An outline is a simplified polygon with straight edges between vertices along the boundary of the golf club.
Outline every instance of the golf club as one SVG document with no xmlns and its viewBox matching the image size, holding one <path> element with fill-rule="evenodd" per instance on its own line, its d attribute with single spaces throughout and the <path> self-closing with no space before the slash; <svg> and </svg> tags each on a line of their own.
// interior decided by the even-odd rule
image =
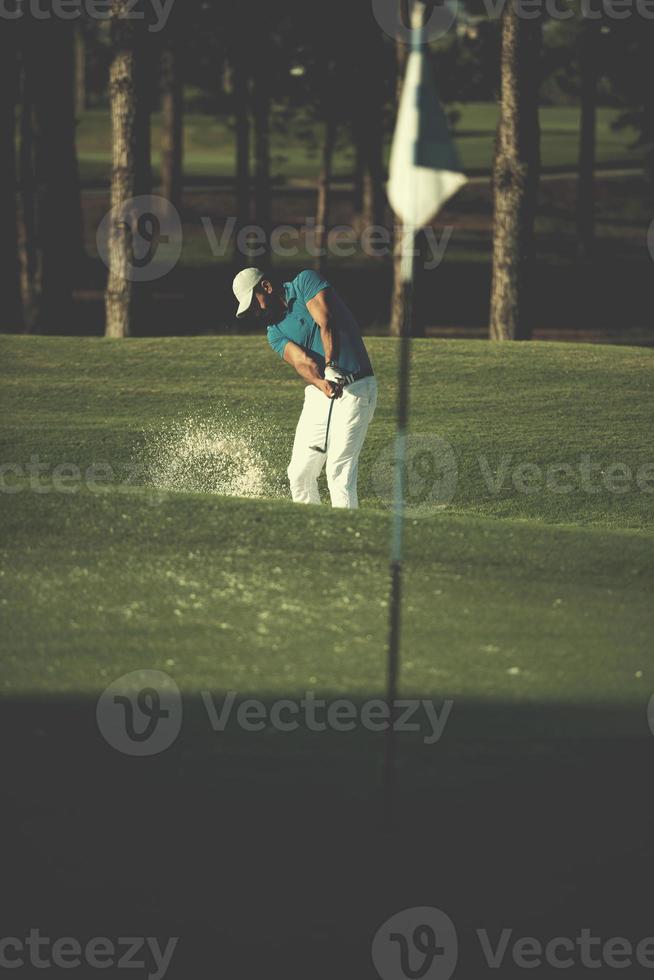
<svg viewBox="0 0 654 980">
<path fill-rule="evenodd" d="M 328 438 L 332 412 L 336 396 L 333 396 L 330 402 L 330 406 L 328 415 L 326 431 L 325 435 L 325 439 L 324 448 L 317 446 L 312 446 L 308 447 L 313 451 L 316 451 L 326 455 L 327 450 Z"/>
</svg>

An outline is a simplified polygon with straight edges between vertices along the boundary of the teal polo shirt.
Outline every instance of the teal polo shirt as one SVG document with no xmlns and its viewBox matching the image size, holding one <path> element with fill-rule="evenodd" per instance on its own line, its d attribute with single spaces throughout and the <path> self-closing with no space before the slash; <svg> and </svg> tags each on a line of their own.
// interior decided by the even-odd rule
<svg viewBox="0 0 654 980">
<path fill-rule="evenodd" d="M 267 328 L 267 338 L 271 347 L 283 358 L 287 342 L 292 341 L 305 350 L 324 369 L 325 357 L 319 327 L 308 312 L 306 304 L 324 289 L 329 289 L 328 300 L 333 315 L 334 359 L 345 373 L 372 372 L 372 367 L 361 336 L 359 325 L 346 305 L 328 281 L 312 270 L 304 270 L 292 281 L 283 283 L 288 308 L 282 320 Z"/>
</svg>

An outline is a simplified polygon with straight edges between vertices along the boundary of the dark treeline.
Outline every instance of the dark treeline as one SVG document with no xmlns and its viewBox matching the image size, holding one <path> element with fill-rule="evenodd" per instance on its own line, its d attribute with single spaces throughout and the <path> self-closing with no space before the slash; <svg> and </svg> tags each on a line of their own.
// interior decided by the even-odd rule
<svg viewBox="0 0 654 980">
<path fill-rule="evenodd" d="M 344 140 L 352 151 L 352 203 L 357 228 L 392 225 L 386 201 L 384 149 L 393 128 L 407 47 L 380 28 L 371 3 L 306 4 L 295 0 L 271 0 L 232 5 L 195 0 L 173 3 L 165 12 L 142 0 L 133 8 L 143 19 L 126 18 L 131 2 L 112 0 L 108 18 L 34 16 L 26 5 L 23 17 L 0 17 L 0 149 L 4 175 L 0 240 L 4 288 L 2 329 L 49 333 L 67 333 L 75 289 L 98 274 L 96 258 L 85 254 L 83 200 L 76 149 L 76 122 L 88 106 L 108 106 L 111 115 L 113 164 L 106 177 L 115 214 L 132 198 L 156 192 L 184 214 L 184 91 L 193 90 L 196 109 L 229 119 L 236 156 L 233 185 L 237 229 L 254 222 L 266 233 L 265 251 L 256 264 L 275 264 L 268 240 L 274 223 L 271 148 L 272 128 L 289 127 L 299 106 L 307 112 L 320 163 L 315 186 L 315 215 L 319 244 L 325 243 L 333 213 L 334 155 Z M 457 25 L 430 47 L 442 100 L 450 105 L 470 100 L 499 101 L 500 118 L 493 175 L 494 211 L 493 272 L 488 323 L 491 336 L 498 339 L 529 337 L 532 318 L 529 301 L 535 256 L 534 223 L 538 204 L 539 160 L 538 104 L 555 101 L 581 106 L 577 216 L 579 261 L 592 262 L 594 249 L 596 109 L 600 104 L 621 107 L 622 122 L 636 127 L 649 170 L 654 172 L 654 24 L 635 15 L 627 19 L 574 17 L 564 22 L 521 18 L 508 2 L 500 18 L 487 19 L 480 4 L 461 11 Z M 106 332 L 115 337 L 137 332 L 147 312 L 152 286 L 126 277 L 135 232 L 127 219 L 111 228 L 105 289 Z M 161 181 L 153 186 L 150 119 L 154 111 L 162 112 Z M 400 329 L 399 309 L 394 297 L 390 264 L 387 320 L 393 333 Z M 397 0 L 398 17 L 407 19 L 412 4 Z M 253 260 L 237 252 L 233 269 Z M 322 272 L 328 271 L 328 256 L 315 259 Z"/>
</svg>

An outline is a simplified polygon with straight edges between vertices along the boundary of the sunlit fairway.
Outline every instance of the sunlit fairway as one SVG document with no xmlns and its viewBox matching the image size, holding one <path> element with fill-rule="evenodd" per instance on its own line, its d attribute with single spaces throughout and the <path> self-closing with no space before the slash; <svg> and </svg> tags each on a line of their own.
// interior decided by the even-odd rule
<svg viewBox="0 0 654 980">
<path fill-rule="evenodd" d="M 5 472 L 2 596 L 8 628 L 0 681 L 5 696 L 28 692 L 95 692 L 135 664 L 167 670 L 187 693 L 199 690 L 381 692 L 384 686 L 387 586 L 388 492 L 396 389 L 394 341 L 378 338 L 369 344 L 380 381 L 380 407 L 362 458 L 361 509 L 356 514 L 291 505 L 284 477 L 303 387 L 258 338 L 109 341 L 68 339 L 2 338 L 3 461 L 19 466 Z M 413 359 L 412 430 L 419 443 L 410 478 L 402 690 L 423 695 L 530 704 L 618 706 L 628 729 L 641 730 L 651 680 L 654 470 L 651 457 L 653 352 L 638 349 L 539 344 L 499 346 L 473 342 L 418 341 Z M 29 461 L 41 463 L 40 488 L 30 486 Z"/>
<path fill-rule="evenodd" d="M 192 178 L 232 177 L 235 172 L 235 148 L 233 131 L 224 120 L 207 115 L 188 113 L 185 118 L 185 173 Z M 316 178 L 320 167 L 319 141 L 315 122 L 300 108 L 295 113 L 292 123 L 285 122 L 272 132 L 273 176 L 284 178 Z M 453 107 L 459 114 L 455 134 L 465 170 L 488 171 L 491 165 L 497 121 L 497 105 L 493 103 L 469 103 Z M 545 168 L 576 169 L 578 153 L 579 111 L 577 106 L 544 106 L 540 111 L 543 146 L 543 164 Z M 107 179 L 111 160 L 108 110 L 94 109 L 83 113 L 78 130 L 78 143 L 82 178 L 86 180 Z M 642 151 L 634 147 L 637 134 L 631 127 L 615 130 L 612 125 L 619 114 L 618 110 L 602 107 L 598 110 L 597 163 L 599 167 L 637 167 L 642 159 Z M 335 156 L 334 171 L 336 176 L 351 176 L 355 159 L 351 150 L 339 148 Z M 160 160 L 161 118 L 156 113 L 153 118 L 153 160 L 156 172 Z"/>
</svg>

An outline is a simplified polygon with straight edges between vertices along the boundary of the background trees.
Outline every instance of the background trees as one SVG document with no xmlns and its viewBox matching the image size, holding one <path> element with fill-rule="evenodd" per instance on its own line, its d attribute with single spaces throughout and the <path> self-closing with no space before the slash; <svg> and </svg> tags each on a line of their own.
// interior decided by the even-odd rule
<svg viewBox="0 0 654 980">
<path fill-rule="evenodd" d="M 83 256 L 82 217 L 75 135 L 74 66 L 74 28 L 71 22 L 58 20 L 38 21 L 25 19 L 4 28 L 5 42 L 11 47 L 3 58 L 5 111 L 3 134 L 7 146 L 15 143 L 15 103 L 20 104 L 17 150 L 18 167 L 8 159 L 9 188 L 13 190 L 14 207 L 10 209 L 8 235 L 16 222 L 20 232 L 14 256 L 20 260 L 22 311 L 21 318 L 26 331 L 65 332 L 71 316 L 73 284 L 81 266 Z M 16 75 L 16 53 L 20 71 Z M 15 269 L 15 262 L 9 262 L 8 268 Z M 19 187 L 14 183 L 18 172 Z"/>
<path fill-rule="evenodd" d="M 6 176 L 0 184 L 0 265 L 3 271 L 6 323 L 16 329 L 23 324 L 20 296 L 18 252 L 18 233 L 16 203 L 16 157 L 15 148 L 16 132 L 15 111 L 18 95 L 18 62 L 15 42 L 17 31 L 0 31 L 0 172 Z"/>
<path fill-rule="evenodd" d="M 161 86 L 163 125 L 162 170 L 161 187 L 162 195 L 178 209 L 182 206 L 183 158 L 183 82 L 180 62 L 179 41 L 172 32 L 163 46 L 161 65 Z"/>
<path fill-rule="evenodd" d="M 163 308 L 137 323 L 135 302 L 169 290 L 186 300 L 210 292 L 209 282 L 218 279 L 216 299 L 223 325 L 231 319 L 229 276 L 245 262 L 289 264 L 281 255 L 270 254 L 269 233 L 275 225 L 316 220 L 318 253 L 323 251 L 331 225 L 351 224 L 358 233 L 377 225 L 392 230 L 393 220 L 385 197 L 386 161 L 406 52 L 376 22 L 372 6 L 336 0 L 327 8 L 291 0 L 262 0 L 228 9 L 216 0 L 175 5 L 163 32 L 116 23 L 121 4 L 115 0 L 112 21 L 36 21 L 26 17 L 1 33 L 0 147 L 6 175 L 0 248 L 8 285 L 2 328 L 63 332 L 88 329 L 79 295 L 97 297 L 107 283 L 105 323 L 93 325 L 116 335 L 157 328 Z M 439 90 L 466 150 L 463 158 L 471 173 L 486 177 L 490 162 L 474 148 L 489 137 L 464 121 L 478 113 L 467 108 L 469 100 L 485 104 L 487 119 L 501 106 L 494 175 L 493 285 L 490 278 L 487 190 L 471 184 L 443 218 L 456 227 L 442 267 L 424 273 L 425 316 L 416 325 L 471 323 L 470 298 L 475 297 L 474 323 L 490 322 L 493 337 L 525 337 L 535 322 L 526 304 L 555 272 L 547 257 L 533 279 L 535 244 L 553 224 L 564 239 L 572 277 L 587 290 L 602 280 L 601 264 L 609 246 L 601 229 L 614 220 L 605 183 L 597 185 L 597 165 L 606 160 L 606 109 L 612 107 L 621 118 L 614 140 L 623 147 L 638 142 L 630 159 L 654 160 L 652 27 L 641 20 L 544 22 L 543 33 L 507 12 L 500 23 L 472 0 L 454 27 L 430 47 Z M 111 203 L 104 192 L 111 182 L 113 204 L 154 191 L 172 202 L 184 222 L 185 252 L 171 276 L 151 289 L 119 282 L 131 249 L 128 233 L 114 243 L 109 271 L 96 254 L 94 232 Z M 296 267 L 312 264 L 361 293 L 357 314 L 380 329 L 397 328 L 392 255 L 373 259 L 356 250 L 349 263 L 329 255 L 298 253 Z M 568 176 L 557 187 L 543 182 L 538 211 L 538 104 L 581 109 L 577 151 L 565 158 Z M 235 218 L 229 261 L 196 258 L 201 216 L 208 214 L 218 227 Z M 266 233 L 264 250 L 250 254 L 236 248 L 236 232 L 253 221 Z M 545 127 L 544 169 L 557 169 L 557 133 Z M 183 156 L 185 113 L 189 121 L 189 158 Z M 633 215 L 645 192 L 641 186 L 633 195 Z M 80 191 L 78 151 L 82 153 L 83 177 Z M 110 103 L 114 130 L 106 128 Z"/>
</svg>

